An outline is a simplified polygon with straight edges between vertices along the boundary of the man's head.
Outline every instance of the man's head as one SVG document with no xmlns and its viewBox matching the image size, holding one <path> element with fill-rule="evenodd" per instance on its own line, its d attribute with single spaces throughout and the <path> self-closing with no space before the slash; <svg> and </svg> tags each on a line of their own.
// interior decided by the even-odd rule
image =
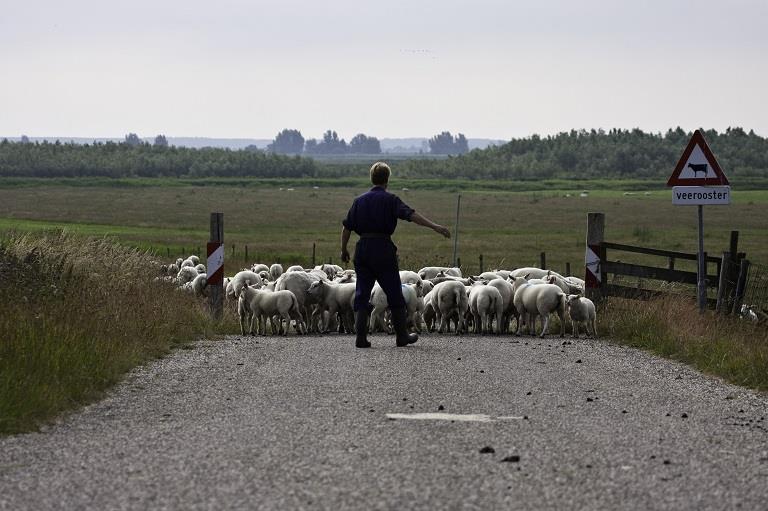
<svg viewBox="0 0 768 511">
<path fill-rule="evenodd" d="M 370 171 L 370 176 L 372 184 L 380 186 L 384 186 L 388 184 L 388 181 L 391 174 L 391 169 L 386 163 L 382 162 L 376 162 L 371 166 Z"/>
</svg>

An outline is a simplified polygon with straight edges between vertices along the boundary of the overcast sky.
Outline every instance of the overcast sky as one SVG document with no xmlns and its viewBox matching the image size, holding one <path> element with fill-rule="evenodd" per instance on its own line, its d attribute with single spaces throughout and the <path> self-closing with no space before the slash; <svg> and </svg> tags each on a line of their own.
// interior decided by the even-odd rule
<svg viewBox="0 0 768 511">
<path fill-rule="evenodd" d="M 122 136 L 129 132 L 153 135 L 270 138 L 283 128 L 298 128 L 306 138 L 319 137 L 329 128 L 348 140 L 359 132 L 379 137 L 431 136 L 445 129 L 468 137 L 509 138 L 584 128 L 634 128 L 659 132 L 678 125 L 686 129 L 742 126 L 768 136 L 768 0 L 641 0 L 461 1 L 445 0 L 327 1 L 73 0 L 0 0 L 0 136 Z"/>
</svg>

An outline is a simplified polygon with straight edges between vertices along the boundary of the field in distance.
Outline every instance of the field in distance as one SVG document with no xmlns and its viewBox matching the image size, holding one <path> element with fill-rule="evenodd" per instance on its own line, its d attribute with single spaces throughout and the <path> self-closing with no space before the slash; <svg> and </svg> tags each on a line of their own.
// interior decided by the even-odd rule
<svg viewBox="0 0 768 511">
<path fill-rule="evenodd" d="M 362 181 L 333 186 L 326 182 L 302 181 L 252 184 L 217 182 L 202 186 L 186 182 L 142 180 L 140 185 L 117 186 L 77 180 L 53 184 L 16 182 L 9 186 L 0 186 L 0 230 L 32 231 L 60 227 L 96 236 L 112 235 L 125 244 L 155 250 L 160 258 L 203 251 L 208 238 L 209 212 L 223 212 L 227 253 L 226 272 L 231 273 L 246 263 L 243 249 L 248 245 L 249 261 L 309 264 L 315 242 L 317 262 L 338 261 L 340 225 L 353 198 L 368 188 Z M 500 182 L 499 189 L 465 190 L 459 184 L 436 190 L 403 180 L 394 180 L 390 190 L 434 221 L 454 229 L 457 195 L 461 193 L 459 256 L 466 271 L 477 272 L 481 253 L 485 269 L 538 266 L 540 253 L 545 251 L 548 267 L 562 271 L 569 262 L 574 274 L 582 275 L 587 212 L 605 212 L 607 241 L 692 253 L 697 249 L 696 208 L 671 205 L 671 191 L 661 183 L 655 190 L 625 192 L 618 189 L 593 190 L 583 196 L 584 183 L 575 183 L 572 189 L 514 192 Z M 727 249 L 730 230 L 740 230 L 740 248 L 753 263 L 768 264 L 768 239 L 765 234 L 768 211 L 768 191 L 734 191 L 732 205 L 704 207 L 705 251 L 718 256 Z M 403 268 L 448 264 L 452 259 L 453 240 L 446 240 L 423 228 L 401 221 L 395 235 Z M 613 257 L 609 258 L 666 267 L 665 259 L 622 253 Z M 678 261 L 675 268 L 693 270 L 693 264 Z"/>
</svg>

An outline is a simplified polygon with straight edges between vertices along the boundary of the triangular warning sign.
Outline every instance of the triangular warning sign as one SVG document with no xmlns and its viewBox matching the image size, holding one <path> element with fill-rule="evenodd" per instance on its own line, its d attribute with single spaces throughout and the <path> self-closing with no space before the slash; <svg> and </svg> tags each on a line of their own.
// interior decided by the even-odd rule
<svg viewBox="0 0 768 511">
<path fill-rule="evenodd" d="M 678 186 L 721 186 L 730 184 L 706 142 L 700 130 L 696 130 L 683 153 L 667 183 L 667 187 Z"/>
</svg>

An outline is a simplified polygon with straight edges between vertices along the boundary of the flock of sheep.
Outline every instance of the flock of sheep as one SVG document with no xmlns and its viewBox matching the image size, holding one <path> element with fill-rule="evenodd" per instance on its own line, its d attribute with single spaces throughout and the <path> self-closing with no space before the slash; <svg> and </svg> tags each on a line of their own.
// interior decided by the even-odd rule
<svg viewBox="0 0 768 511">
<path fill-rule="evenodd" d="M 554 271 L 528 267 L 511 270 L 488 271 L 476 276 L 463 277 L 460 268 L 426 267 L 416 271 L 400 270 L 402 290 L 406 303 L 409 329 L 419 333 L 427 331 L 486 334 L 529 333 L 536 336 L 536 318 L 541 319 L 540 337 L 547 335 L 551 313 L 560 318 L 560 337 L 565 335 L 566 317 L 571 321 L 573 337 L 578 337 L 581 326 L 587 335 L 597 336 L 595 305 L 583 295 L 585 281 L 573 276 L 564 277 Z M 226 302 L 238 312 L 242 335 L 288 334 L 291 325 L 297 333 L 354 332 L 353 302 L 355 291 L 355 272 L 332 264 L 324 264 L 311 269 L 293 265 L 284 271 L 280 264 L 256 264 L 224 280 Z M 205 267 L 195 255 L 161 267 L 161 277 L 199 296 L 207 296 L 209 291 Z M 393 332 L 389 321 L 386 295 L 377 283 L 370 297 L 371 310 L 369 332 Z M 510 328 L 514 319 L 515 329 Z"/>
</svg>

